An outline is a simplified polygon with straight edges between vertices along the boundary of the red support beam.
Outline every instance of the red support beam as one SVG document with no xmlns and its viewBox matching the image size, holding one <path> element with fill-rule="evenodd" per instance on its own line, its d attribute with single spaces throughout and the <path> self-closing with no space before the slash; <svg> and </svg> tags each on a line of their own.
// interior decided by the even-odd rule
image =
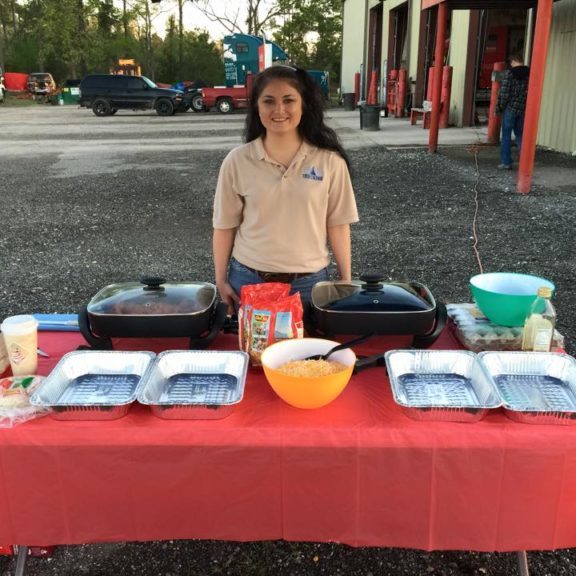
<svg viewBox="0 0 576 576">
<path fill-rule="evenodd" d="M 495 62 L 493 66 L 490 104 L 489 109 L 489 114 L 487 140 L 489 144 L 498 144 L 500 140 L 501 118 L 496 115 L 496 111 L 500 86 L 499 73 L 503 72 L 506 68 L 506 62 Z"/>
<path fill-rule="evenodd" d="M 445 51 L 445 40 L 448 10 L 446 1 L 438 4 L 435 53 L 434 68 L 435 68 L 430 129 L 429 134 L 429 153 L 435 153 L 437 149 L 441 102 L 442 78 L 443 74 Z"/>
<path fill-rule="evenodd" d="M 528 194 L 531 188 L 539 117 L 545 72 L 545 67 L 551 27 L 553 0 L 539 0 L 538 4 L 534 36 L 535 40 L 532 53 L 527 100 L 521 150 L 516 187 L 517 193 Z"/>
<path fill-rule="evenodd" d="M 450 103 L 453 67 L 451 66 L 443 66 L 443 73 L 441 95 L 441 106 L 439 122 L 439 128 L 448 128 L 449 124 Z"/>
<path fill-rule="evenodd" d="M 422 0 L 422 10 L 430 9 L 431 8 L 439 4 L 444 2 L 444 0 Z"/>
</svg>

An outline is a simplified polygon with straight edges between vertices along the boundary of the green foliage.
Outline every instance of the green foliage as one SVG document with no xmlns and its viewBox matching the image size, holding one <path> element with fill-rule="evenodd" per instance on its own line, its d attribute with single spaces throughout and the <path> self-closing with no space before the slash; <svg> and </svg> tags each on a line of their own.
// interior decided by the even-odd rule
<svg viewBox="0 0 576 576">
<path fill-rule="evenodd" d="M 211 41 L 207 32 L 198 30 L 183 33 L 183 63 L 181 71 L 178 65 L 178 33 L 176 22 L 171 18 L 168 23 L 168 30 L 160 51 L 157 81 L 171 84 L 181 80 L 201 80 L 207 85 L 218 85 L 224 83 L 224 70 L 222 56 L 215 43 Z"/>
<path fill-rule="evenodd" d="M 34 38 L 27 36 L 15 40 L 8 45 L 5 56 L 6 70 L 18 72 L 33 72 L 31 63 L 35 62 L 38 51 L 38 45 Z"/>
<path fill-rule="evenodd" d="M 278 0 L 278 4 L 283 14 L 282 18 L 276 19 L 273 24 L 274 31 L 273 35 L 274 41 L 278 44 L 289 54 L 292 61 L 303 68 L 312 69 L 329 70 L 332 81 L 337 80 L 340 73 L 342 18 L 342 0 Z"/>
<path fill-rule="evenodd" d="M 224 70 L 221 52 L 217 44 L 211 40 L 207 32 L 198 30 L 185 31 L 180 39 L 177 21 L 173 17 L 168 21 L 165 39 L 153 34 L 152 25 L 158 6 L 147 0 L 129 0 L 125 14 L 112 0 L 0 0 L 0 66 L 3 60 L 7 70 L 22 72 L 46 71 L 52 73 L 58 83 L 70 78 L 80 78 L 88 73 L 107 73 L 119 58 L 132 58 L 141 64 L 143 73 L 156 81 L 171 83 L 182 80 L 200 80 L 209 85 L 224 84 Z M 338 77 L 341 39 L 341 0 L 277 0 L 270 13 L 283 13 L 271 25 L 275 41 L 289 53 L 293 61 L 306 68 L 329 70 L 333 81 Z"/>
<path fill-rule="evenodd" d="M 166 34 L 163 44 L 160 50 L 157 81 L 172 84 L 179 80 L 178 46 L 179 41 L 176 21 L 174 15 L 168 19 Z"/>
<path fill-rule="evenodd" d="M 104 37 L 112 37 L 115 26 L 119 24 L 121 17 L 120 11 L 114 7 L 112 0 L 103 0 L 97 4 L 96 15 L 97 13 L 97 28 L 100 34 Z"/>
<path fill-rule="evenodd" d="M 208 85 L 222 85 L 224 82 L 224 73 L 223 58 L 221 53 L 214 42 L 210 40 L 208 33 L 204 31 L 194 31 L 185 33 L 184 39 L 185 43 L 184 50 L 184 69 L 182 72 L 184 78 L 201 80 Z"/>
</svg>

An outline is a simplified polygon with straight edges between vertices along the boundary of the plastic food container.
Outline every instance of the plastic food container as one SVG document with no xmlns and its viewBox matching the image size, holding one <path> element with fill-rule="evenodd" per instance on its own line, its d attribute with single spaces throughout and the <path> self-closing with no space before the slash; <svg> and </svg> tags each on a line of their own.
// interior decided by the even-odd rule
<svg viewBox="0 0 576 576">
<path fill-rule="evenodd" d="M 467 349 L 475 352 L 492 351 L 521 351 L 523 327 L 509 327 L 495 324 L 486 318 L 476 305 L 472 303 L 454 303 L 446 305 L 449 316 L 453 323 L 455 335 L 462 345 Z M 565 344 L 563 336 L 555 329 L 552 341 L 552 349 L 563 349 Z"/>
<path fill-rule="evenodd" d="M 31 405 L 52 408 L 51 417 L 60 420 L 111 420 L 119 418 L 127 414 L 131 404 L 135 401 L 140 388 L 155 356 L 153 352 L 87 351 L 75 351 L 65 355 L 30 399 Z"/>
<path fill-rule="evenodd" d="M 248 365 L 248 355 L 241 351 L 167 351 L 159 354 L 138 396 L 138 402 L 149 405 L 156 416 L 166 419 L 220 419 L 228 416 L 243 397 Z"/>
<path fill-rule="evenodd" d="M 505 412 L 511 419 L 522 423 L 576 425 L 576 361 L 570 356 L 558 353 L 530 352 L 483 352 L 478 355 L 479 360 L 494 383 L 502 399 Z"/>
<path fill-rule="evenodd" d="M 434 420 L 464 422 L 480 421 L 490 410 L 500 406 L 501 402 L 493 383 L 483 369 L 474 353 L 467 351 L 439 351 L 393 350 L 384 354 L 394 399 L 403 409 L 406 415 L 417 420 Z"/>
</svg>

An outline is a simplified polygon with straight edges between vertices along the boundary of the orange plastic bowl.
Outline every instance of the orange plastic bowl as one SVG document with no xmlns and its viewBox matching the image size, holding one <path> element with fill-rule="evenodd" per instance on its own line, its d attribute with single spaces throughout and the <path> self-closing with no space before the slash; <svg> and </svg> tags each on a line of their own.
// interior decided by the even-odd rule
<svg viewBox="0 0 576 576">
<path fill-rule="evenodd" d="M 330 340 L 310 338 L 283 340 L 268 347 L 263 353 L 261 359 L 266 378 L 273 389 L 282 400 L 294 407 L 306 409 L 311 409 L 323 407 L 335 400 L 345 388 L 349 381 L 353 371 L 357 356 L 349 349 L 339 351 L 330 356 L 330 359 L 344 364 L 347 368 L 337 373 L 325 376 L 313 377 L 298 377 L 285 375 L 278 371 L 279 367 L 289 361 L 302 360 L 309 356 L 317 354 L 324 354 L 339 343 Z"/>
</svg>

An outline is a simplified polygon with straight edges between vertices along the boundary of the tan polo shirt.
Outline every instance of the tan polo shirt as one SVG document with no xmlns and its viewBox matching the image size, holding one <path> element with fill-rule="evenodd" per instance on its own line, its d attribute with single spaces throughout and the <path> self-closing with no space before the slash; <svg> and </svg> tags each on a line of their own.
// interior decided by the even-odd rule
<svg viewBox="0 0 576 576">
<path fill-rule="evenodd" d="M 327 227 L 358 222 L 358 214 L 349 172 L 343 158 L 335 152 L 320 149 L 304 142 L 287 170 L 267 155 L 260 138 L 231 151 L 222 163 L 214 201 L 213 227 L 217 229 L 237 228 L 232 256 L 243 264 L 260 271 L 281 272 L 315 272 L 328 265 Z"/>
</svg>

